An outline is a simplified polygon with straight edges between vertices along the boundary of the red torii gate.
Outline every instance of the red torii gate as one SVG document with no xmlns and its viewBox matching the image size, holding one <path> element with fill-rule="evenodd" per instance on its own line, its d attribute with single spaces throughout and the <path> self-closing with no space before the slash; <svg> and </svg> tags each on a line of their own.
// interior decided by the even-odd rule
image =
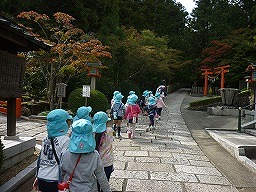
<svg viewBox="0 0 256 192">
<path fill-rule="evenodd" d="M 207 95 L 208 87 L 208 75 L 221 74 L 221 83 L 220 88 L 224 88 L 224 81 L 225 83 L 224 74 L 230 71 L 228 70 L 230 66 L 231 65 L 224 65 L 226 66 L 222 66 L 214 68 L 214 70 L 213 70 L 210 68 L 203 68 L 201 69 L 202 73 L 203 76 L 204 74 L 204 94 L 202 95 L 206 96 Z"/>
</svg>

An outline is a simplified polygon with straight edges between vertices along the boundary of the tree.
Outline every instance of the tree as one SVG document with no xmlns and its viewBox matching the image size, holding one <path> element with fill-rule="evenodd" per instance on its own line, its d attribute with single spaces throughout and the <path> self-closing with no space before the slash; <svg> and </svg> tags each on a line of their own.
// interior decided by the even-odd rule
<svg viewBox="0 0 256 192">
<path fill-rule="evenodd" d="M 27 55 L 28 63 L 30 68 L 39 67 L 44 78 L 45 78 L 47 91 L 47 97 L 50 104 L 50 109 L 53 109 L 56 102 L 56 85 L 64 79 L 66 79 L 66 84 L 70 76 L 74 75 L 80 71 L 88 69 L 87 62 L 99 61 L 101 58 L 106 57 L 110 58 L 111 54 L 107 50 L 108 47 L 103 45 L 100 41 L 91 36 L 87 35 L 80 29 L 75 27 L 72 23 L 75 19 L 71 16 L 64 13 L 58 12 L 53 15 L 53 19 L 51 19 L 46 15 L 37 13 L 33 11 L 28 12 L 22 12 L 16 17 L 26 19 L 36 25 L 32 26 L 31 33 L 39 38 L 42 37 L 45 42 L 52 45 L 51 52 L 46 52 L 42 50 L 37 52 L 31 52 Z M 36 32 L 32 32 L 33 29 Z"/>
<path fill-rule="evenodd" d="M 205 67 L 210 67 L 215 68 L 213 67 L 221 66 L 229 64 L 230 63 L 226 63 L 224 59 L 225 57 L 225 55 L 227 55 L 229 51 L 232 47 L 229 45 L 225 43 L 215 40 L 213 41 L 212 42 L 212 46 L 210 47 L 205 48 L 202 52 L 202 57 L 204 58 L 202 62 L 202 66 Z"/>
<path fill-rule="evenodd" d="M 162 79 L 166 79 L 166 81 L 171 81 L 175 76 L 176 71 L 181 68 L 184 62 L 182 53 L 177 50 L 168 48 L 168 39 L 166 36 L 162 37 L 157 36 L 155 33 L 149 30 L 144 30 L 140 32 L 133 28 L 127 28 L 123 27 L 124 39 L 120 38 L 113 38 L 110 45 L 113 58 L 112 60 L 107 61 L 109 68 L 108 73 L 115 83 L 116 87 L 120 86 L 121 83 L 128 82 L 132 82 L 137 85 L 140 89 L 144 89 L 155 88 Z"/>
</svg>

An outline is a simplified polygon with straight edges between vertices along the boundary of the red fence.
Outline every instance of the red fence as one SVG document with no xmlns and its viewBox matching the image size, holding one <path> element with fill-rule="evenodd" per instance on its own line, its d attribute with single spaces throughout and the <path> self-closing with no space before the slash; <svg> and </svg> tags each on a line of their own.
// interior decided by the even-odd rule
<svg viewBox="0 0 256 192">
<path fill-rule="evenodd" d="M 20 118 L 21 116 L 21 98 L 16 98 L 16 118 Z M 7 114 L 7 101 L 0 101 L 0 112 Z"/>
</svg>

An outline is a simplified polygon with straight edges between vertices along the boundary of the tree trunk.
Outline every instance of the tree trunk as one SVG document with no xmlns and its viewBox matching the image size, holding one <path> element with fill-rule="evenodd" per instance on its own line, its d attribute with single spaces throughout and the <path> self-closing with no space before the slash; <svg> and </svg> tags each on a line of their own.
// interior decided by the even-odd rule
<svg viewBox="0 0 256 192">
<path fill-rule="evenodd" d="M 53 104 L 55 104 L 56 96 L 55 97 L 56 93 L 55 95 L 56 85 L 56 80 L 55 69 L 53 64 L 51 64 L 51 68 L 49 80 L 48 85 L 48 89 L 47 93 L 48 101 L 50 106 L 50 110 L 51 110 L 55 109 L 55 105 Z"/>
</svg>

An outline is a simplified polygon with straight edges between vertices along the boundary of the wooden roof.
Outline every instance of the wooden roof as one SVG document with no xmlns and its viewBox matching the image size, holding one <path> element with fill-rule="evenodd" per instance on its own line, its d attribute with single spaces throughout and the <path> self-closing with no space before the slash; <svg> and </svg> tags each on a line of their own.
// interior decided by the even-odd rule
<svg viewBox="0 0 256 192">
<path fill-rule="evenodd" d="M 20 26 L 16 23 L 0 15 L 0 50 L 6 51 L 14 54 L 18 52 L 27 51 L 37 50 L 41 48 L 45 50 L 49 50 L 51 46 L 51 45 L 47 44 L 41 40 L 34 36 L 24 28 Z"/>
</svg>

